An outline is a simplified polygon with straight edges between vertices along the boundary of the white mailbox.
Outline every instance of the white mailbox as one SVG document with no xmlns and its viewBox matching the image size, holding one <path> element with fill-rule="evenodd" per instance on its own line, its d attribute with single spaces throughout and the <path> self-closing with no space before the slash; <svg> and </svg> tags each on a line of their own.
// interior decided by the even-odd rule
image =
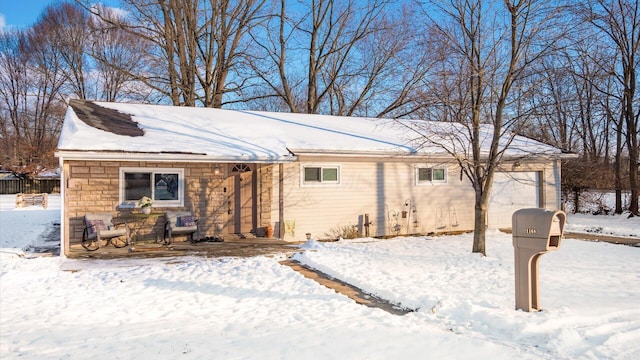
<svg viewBox="0 0 640 360">
<path fill-rule="evenodd" d="M 557 250 L 560 246 L 566 220 L 566 214 L 560 210 L 556 211 L 536 208 L 516 210 L 512 217 L 512 234 L 515 257 L 515 283 L 516 309 L 521 309 L 525 311 L 540 310 L 538 275 L 538 262 L 541 255 L 549 251 Z"/>
</svg>

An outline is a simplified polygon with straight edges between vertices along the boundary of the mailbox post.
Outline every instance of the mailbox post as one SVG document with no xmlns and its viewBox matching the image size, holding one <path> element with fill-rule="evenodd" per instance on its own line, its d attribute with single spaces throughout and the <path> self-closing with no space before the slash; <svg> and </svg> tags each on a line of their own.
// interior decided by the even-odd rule
<svg viewBox="0 0 640 360">
<path fill-rule="evenodd" d="M 515 257 L 515 284 L 516 310 L 521 309 L 528 312 L 541 310 L 538 289 L 538 262 L 541 255 L 559 248 L 566 220 L 566 214 L 561 211 L 555 211 L 537 208 L 516 210 L 512 217 L 512 234 Z"/>
</svg>

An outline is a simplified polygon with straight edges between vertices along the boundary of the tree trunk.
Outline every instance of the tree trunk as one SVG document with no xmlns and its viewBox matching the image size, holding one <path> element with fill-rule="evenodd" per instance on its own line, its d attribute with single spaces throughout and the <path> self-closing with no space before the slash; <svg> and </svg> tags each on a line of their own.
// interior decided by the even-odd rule
<svg viewBox="0 0 640 360">
<path fill-rule="evenodd" d="M 616 134 L 616 142 L 615 165 L 615 214 L 622 214 L 622 174 L 621 176 L 622 168 L 622 163 L 621 158 L 622 154 L 622 120 L 621 118 L 617 125 Z"/>
<path fill-rule="evenodd" d="M 476 190 L 475 200 L 474 223 L 474 236 L 472 252 L 475 253 L 480 253 L 484 256 L 486 256 L 486 228 L 487 208 L 488 198 L 486 194 L 481 191 Z"/>
<path fill-rule="evenodd" d="M 638 199 L 639 195 L 638 164 L 639 153 L 638 155 L 638 119 L 635 115 L 634 110 L 634 105 L 633 101 L 635 97 L 636 84 L 635 81 L 635 71 L 632 67 L 629 71 L 628 89 L 625 95 L 626 101 L 626 122 L 627 126 L 626 139 L 629 157 L 629 183 L 631 191 L 630 212 L 634 215 L 640 215 Z"/>
<path fill-rule="evenodd" d="M 636 143 L 635 147 L 632 140 L 630 140 L 629 149 L 629 169 L 631 194 L 630 207 L 629 209 L 632 214 L 637 216 L 640 215 L 639 208 L 639 199 L 638 169 L 638 165 L 637 136 L 636 138 Z"/>
</svg>

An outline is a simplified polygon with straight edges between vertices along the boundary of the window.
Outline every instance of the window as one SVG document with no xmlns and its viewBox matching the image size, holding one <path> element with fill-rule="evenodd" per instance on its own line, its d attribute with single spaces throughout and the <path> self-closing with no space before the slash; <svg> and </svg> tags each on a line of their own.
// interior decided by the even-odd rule
<svg viewBox="0 0 640 360">
<path fill-rule="evenodd" d="M 416 170 L 416 184 L 442 184 L 447 182 L 447 172 L 446 168 L 442 167 L 418 167 Z"/>
<path fill-rule="evenodd" d="M 339 168 L 336 166 L 305 166 L 303 170 L 303 184 L 339 184 Z"/>
<path fill-rule="evenodd" d="M 153 206 L 183 206 L 184 200 L 184 180 L 183 169 L 142 168 L 120 168 L 120 203 L 127 203 L 137 205 L 137 201 L 144 196 L 151 198 L 153 202 Z"/>
<path fill-rule="evenodd" d="M 231 172 L 249 172 L 251 171 L 251 167 L 249 165 L 245 164 L 235 164 L 232 169 Z"/>
</svg>

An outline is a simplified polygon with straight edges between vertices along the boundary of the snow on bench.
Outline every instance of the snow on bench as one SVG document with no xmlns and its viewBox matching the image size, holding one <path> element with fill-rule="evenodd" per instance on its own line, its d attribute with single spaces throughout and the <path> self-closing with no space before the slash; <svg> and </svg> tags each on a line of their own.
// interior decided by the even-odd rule
<svg viewBox="0 0 640 360">
<path fill-rule="evenodd" d="M 48 193 L 32 194 L 26 194 L 20 193 L 16 195 L 16 208 L 21 208 L 31 206 L 41 206 L 46 209 L 48 205 Z"/>
</svg>

